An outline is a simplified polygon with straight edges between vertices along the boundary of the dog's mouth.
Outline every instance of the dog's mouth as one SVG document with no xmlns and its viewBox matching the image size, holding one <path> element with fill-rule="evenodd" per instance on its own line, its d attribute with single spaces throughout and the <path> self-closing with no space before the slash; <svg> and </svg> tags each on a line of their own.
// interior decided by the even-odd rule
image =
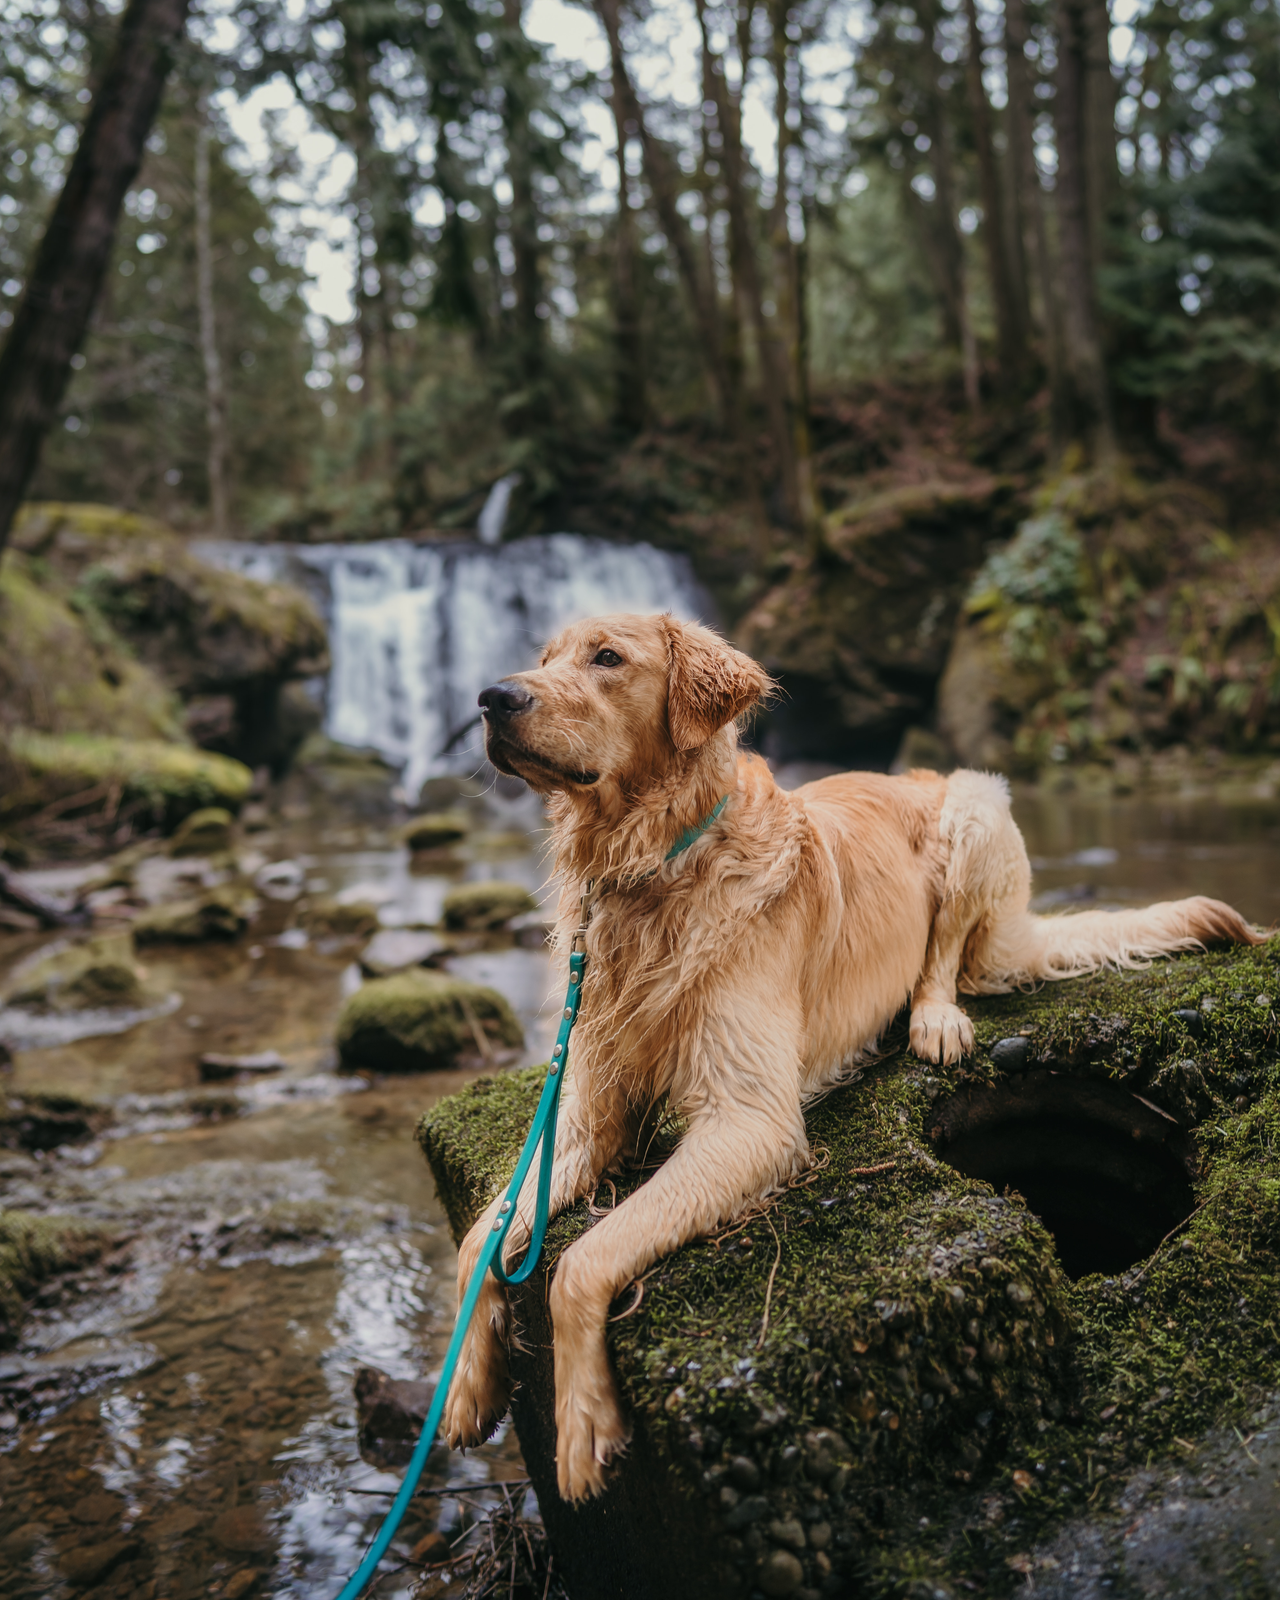
<svg viewBox="0 0 1280 1600">
<path fill-rule="evenodd" d="M 486 752 L 490 761 L 499 770 L 509 775 L 522 778 L 536 785 L 540 779 L 544 784 L 549 780 L 556 784 L 588 787 L 598 782 L 600 774 L 594 771 L 564 767 L 514 740 L 507 733 L 500 733 L 490 724 L 486 723 Z"/>
</svg>

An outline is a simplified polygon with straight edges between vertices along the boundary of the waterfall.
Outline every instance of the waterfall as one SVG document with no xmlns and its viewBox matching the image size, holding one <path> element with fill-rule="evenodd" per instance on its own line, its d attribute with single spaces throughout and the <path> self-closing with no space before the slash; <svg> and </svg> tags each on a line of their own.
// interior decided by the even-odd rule
<svg viewBox="0 0 1280 1600">
<path fill-rule="evenodd" d="M 468 542 L 420 543 L 398 540 L 352 545 L 257 545 L 230 541 L 194 540 L 193 551 L 203 559 L 260 580 L 291 583 L 307 592 L 330 628 L 331 670 L 326 693 L 326 731 L 335 741 L 374 748 L 402 770 L 402 785 L 412 796 L 429 776 L 474 772 L 483 754 L 480 727 L 456 737 L 476 715 L 479 690 L 508 673 L 530 667 L 542 642 L 573 620 L 610 611 L 650 612 L 668 610 L 683 618 L 713 618 L 711 602 L 695 581 L 689 559 L 642 544 L 620 545 L 565 532 L 489 546 Z"/>
</svg>

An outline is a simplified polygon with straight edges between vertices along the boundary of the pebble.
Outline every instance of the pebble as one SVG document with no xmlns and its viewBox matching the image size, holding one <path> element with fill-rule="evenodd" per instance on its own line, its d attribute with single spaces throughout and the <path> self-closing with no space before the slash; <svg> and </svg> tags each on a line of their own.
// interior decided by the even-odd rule
<svg viewBox="0 0 1280 1600">
<path fill-rule="evenodd" d="M 1020 1070 L 1026 1066 L 1030 1052 L 1030 1042 L 1026 1037 L 1014 1036 L 999 1041 L 991 1047 L 990 1056 L 993 1065 L 1002 1071 L 1011 1072 Z"/>
<path fill-rule="evenodd" d="M 222 1600 L 242 1600 L 256 1584 L 260 1575 L 257 1569 L 247 1567 L 241 1569 L 232 1575 L 222 1590 Z"/>
<path fill-rule="evenodd" d="M 776 1548 L 763 1559 L 757 1573 L 757 1584 L 766 1596 L 779 1597 L 793 1594 L 803 1584 L 804 1570 L 794 1553 Z"/>
<path fill-rule="evenodd" d="M 773 1543 L 798 1551 L 805 1549 L 806 1539 L 805 1531 L 798 1519 L 793 1517 L 783 1520 L 775 1520 L 768 1525 L 766 1532 Z"/>
<path fill-rule="evenodd" d="M 725 1527 L 731 1531 L 737 1532 L 758 1521 L 770 1511 L 769 1501 L 763 1496 L 750 1496 L 740 1500 L 728 1513 L 725 1518 Z M 724 1493 L 722 1489 L 722 1501 Z"/>
<path fill-rule="evenodd" d="M 231 1551 L 249 1553 L 266 1548 L 271 1543 L 271 1533 L 258 1506 L 249 1504 L 228 1509 L 213 1520 L 210 1531 L 215 1542 Z"/>
<path fill-rule="evenodd" d="M 728 1476 L 734 1487 L 748 1493 L 759 1488 L 761 1480 L 761 1472 L 755 1461 L 748 1457 L 738 1456 L 729 1463 Z"/>
<path fill-rule="evenodd" d="M 127 1556 L 135 1554 L 139 1548 L 135 1540 L 124 1538 L 116 1538 L 101 1543 L 77 1546 L 59 1557 L 59 1565 L 64 1576 L 73 1587 L 87 1588 L 96 1584 Z"/>
<path fill-rule="evenodd" d="M 816 1550 L 825 1550 L 831 1542 L 833 1531 L 831 1525 L 823 1520 L 811 1525 L 808 1531 L 808 1542 Z"/>
<path fill-rule="evenodd" d="M 1204 1016 L 1201 1010 L 1189 1008 L 1184 1008 L 1173 1011 L 1173 1018 L 1183 1023 L 1189 1032 L 1195 1037 L 1199 1037 L 1203 1034 L 1204 1024 Z"/>
</svg>

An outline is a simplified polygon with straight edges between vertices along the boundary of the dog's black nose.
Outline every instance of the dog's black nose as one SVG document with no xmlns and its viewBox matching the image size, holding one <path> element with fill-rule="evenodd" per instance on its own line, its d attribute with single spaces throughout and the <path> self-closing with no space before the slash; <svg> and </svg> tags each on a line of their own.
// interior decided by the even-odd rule
<svg viewBox="0 0 1280 1600">
<path fill-rule="evenodd" d="M 528 709 L 533 703 L 534 697 L 520 685 L 507 682 L 486 687 L 478 696 L 478 704 L 487 716 L 500 719 L 513 716 Z"/>
</svg>

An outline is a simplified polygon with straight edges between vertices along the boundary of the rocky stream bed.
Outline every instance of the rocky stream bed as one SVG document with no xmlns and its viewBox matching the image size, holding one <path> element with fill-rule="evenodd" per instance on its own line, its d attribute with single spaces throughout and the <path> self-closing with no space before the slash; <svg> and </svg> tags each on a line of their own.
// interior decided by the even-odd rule
<svg viewBox="0 0 1280 1600">
<path fill-rule="evenodd" d="M 530 1467 L 512 1430 L 464 1458 L 438 1448 L 376 1594 L 462 1595 L 490 1511 L 538 1513 L 531 1475 L 557 1555 L 548 1593 L 567 1577 L 574 1600 L 656 1592 L 899 1593 L 1264 1595 L 1277 1581 L 1274 1271 L 1249 1278 L 1276 1233 L 1271 1006 L 1280 971 L 1267 951 L 1238 983 L 1217 956 L 1170 964 L 1152 990 L 1114 979 L 984 1008 L 980 1072 L 953 1083 L 889 1055 L 858 1084 L 813 1110 L 813 1134 L 833 1155 L 816 1182 L 731 1239 L 685 1251 L 647 1284 L 642 1307 L 617 1327 L 615 1352 L 642 1429 L 622 1482 L 652 1470 L 639 1500 L 625 1487 L 574 1522 L 546 1491 L 546 1437 L 535 1380 L 517 1411 Z M 434 1380 L 450 1326 L 455 1226 L 475 1197 L 456 1181 L 438 1196 L 412 1131 L 443 1097 L 498 1075 L 488 1135 L 498 1167 L 520 1124 L 558 1003 L 533 904 L 544 896 L 536 811 L 475 805 L 459 835 L 411 852 L 392 828 L 326 802 L 242 824 L 210 854 L 176 855 L 161 841 L 122 864 L 84 863 L 18 875 L 30 892 L 93 910 L 85 927 L 0 932 L 0 1036 L 13 1056 L 0 1087 L 0 1586 L 6 1597 L 319 1596 L 338 1590 L 398 1483 L 404 1441 L 372 1441 L 368 1421 L 385 1385 L 365 1368 L 398 1380 Z M 1238 1235 L 1205 1205 L 1142 1275 L 1142 1260 L 1166 1230 L 1153 1210 L 1101 1278 L 1086 1278 L 1019 1203 L 958 1174 L 923 1125 L 947 1097 L 994 1075 L 990 1046 L 1026 1027 L 1041 1066 L 1070 1038 L 1087 1041 L 1117 1009 L 1113 986 L 1137 1002 L 1136 1035 L 1182 1025 L 1174 1063 L 1199 1062 L 1164 1082 L 1154 1048 L 1135 1046 L 1149 1118 L 1194 1121 L 1213 1148 L 1254 1164 L 1223 1206 L 1249 1223 Z M 1268 798 L 1233 803 L 1020 801 L 1045 905 L 1127 903 L 1195 890 L 1222 895 L 1263 923 L 1280 915 L 1280 829 Z M 523 1040 L 474 1008 L 439 1069 L 390 1072 L 339 1056 L 342 1011 L 350 995 L 425 959 L 433 972 L 499 991 Z M 833 1365 L 823 1328 L 851 1323 L 866 1250 L 882 1234 L 947 1256 L 942 1278 L 866 1295 L 867 1327 Z M 1079 1316 L 1086 1297 L 1091 1390 L 1054 1355 L 1024 1371 L 1016 1352 Z M 136 938 L 175 906 L 224 894 L 235 911 L 211 938 Z M 1189 1369 L 1180 1318 L 1229 1292 L 1231 1318 L 1214 1325 L 1223 1358 Z M 88 977 L 47 974 L 97 940 L 93 982 L 137 984 L 124 998 L 60 994 Z M 543 1595 L 547 1560 L 515 1531 L 518 1560 L 495 1593 Z M 504 927 L 488 927 L 477 888 L 445 904 L 451 890 L 509 883 Z M 1184 1165 L 1164 1199 L 1195 1206 L 1219 1191 Z M 1128 1046 L 1114 1041 L 1081 1059 L 1085 1077 L 1104 1078 Z M 644 1547 L 622 1588 L 590 1560 Z M 817 1373 L 807 1407 L 781 1397 L 796 1363 Z M 1127 1339 L 1129 1377 L 1104 1394 L 1098 1372 Z M 769 1336 L 760 1344 L 763 1280 L 777 1259 Z M 466 1098 L 428 1124 L 447 1128 Z"/>
</svg>

